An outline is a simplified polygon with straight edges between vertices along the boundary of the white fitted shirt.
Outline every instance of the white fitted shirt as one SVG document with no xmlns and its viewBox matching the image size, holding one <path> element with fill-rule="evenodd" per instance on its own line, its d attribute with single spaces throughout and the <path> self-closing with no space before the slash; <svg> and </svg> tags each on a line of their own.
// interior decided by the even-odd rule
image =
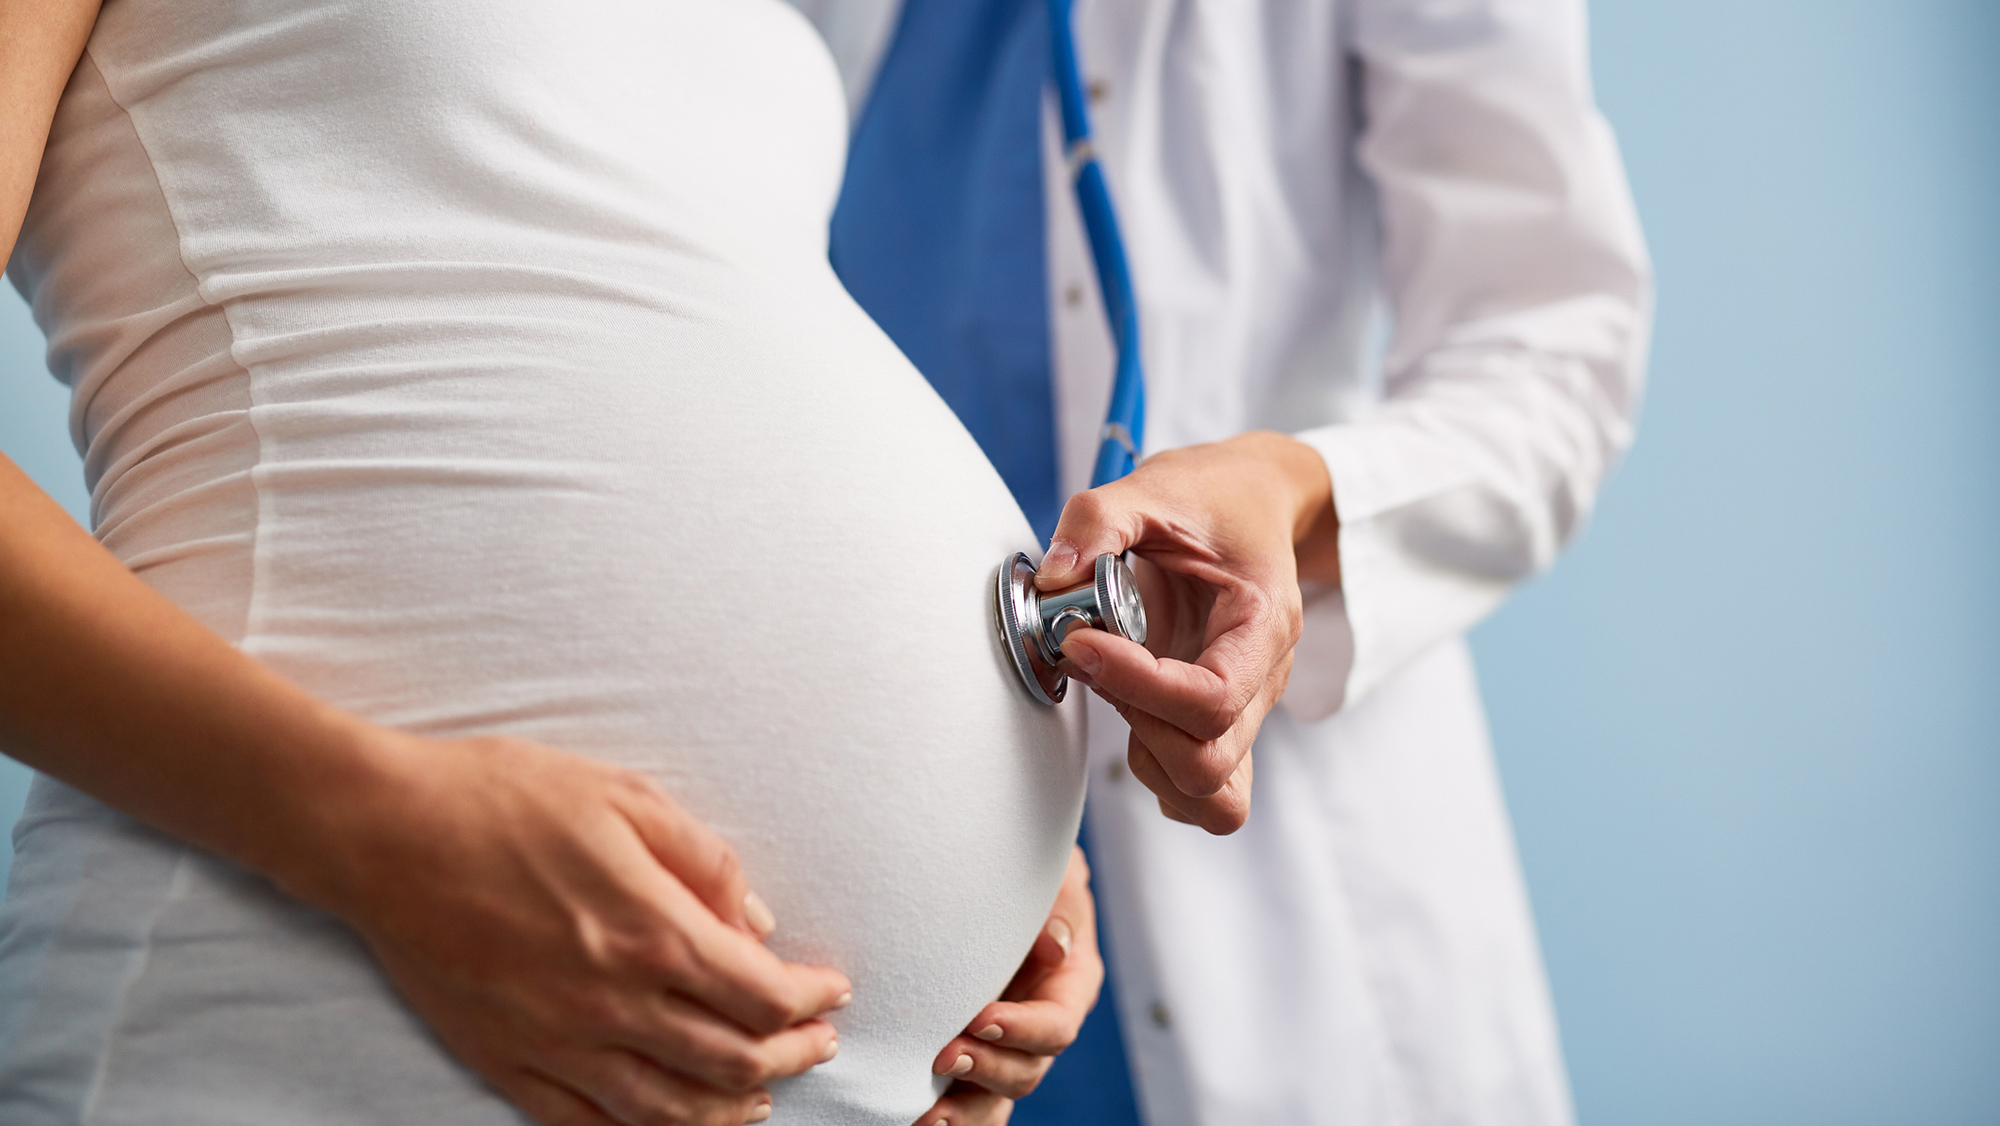
<svg viewBox="0 0 2000 1126">
<path fill-rule="evenodd" d="M 594 0 L 556 7 L 513 0 L 251 0 L 225 5 L 109 0 L 61 105 L 12 271 L 49 335 L 52 368 L 71 386 L 99 537 L 145 580 L 307 691 L 377 721 L 440 737 L 509 732 L 644 770 L 731 843 L 781 922 L 774 950 L 845 970 L 855 986 L 836 1061 L 774 1088 L 776 1123 L 908 1126 L 943 1088 L 929 1061 L 1015 972 L 1050 909 L 1080 816 L 1083 766 L 1079 711 L 1031 704 L 994 638 L 991 584 L 996 563 L 1034 538 L 1002 482 L 940 400 L 841 289 L 826 262 L 826 228 L 844 156 L 844 110 L 834 68 L 808 24 L 771 0 Z M 513 1124 L 519 1116 L 442 1051 L 339 922 L 46 778 L 38 780 L 22 823 L 0 934 L 0 1120 L 11 1126 Z"/>
<path fill-rule="evenodd" d="M 1306 591 L 1307 618 L 1286 696 L 1259 736 L 1250 824 L 1225 840 L 1161 818 L 1151 794 L 1122 771 L 1128 730 L 1113 710 L 1091 703 L 1093 883 L 1109 925 L 1125 1040 L 1150 1126 L 1554 1125 L 1571 1117 L 1559 1043 L 1463 633 L 1576 535 L 1634 427 L 1651 313 L 1651 273 L 1614 140 L 1591 100 L 1583 0 L 1077 0 L 1074 17 L 1096 133 L 1134 275 L 1147 377 L 1147 447 L 1157 451 L 1266 427 L 1295 434 L 1325 455 L 1341 522 L 1342 589 Z M 1052 126 L 1045 151 L 1059 439 L 1069 488 L 1085 487 L 1108 395 L 1113 352 Z M 857 111 L 897 18 L 898 0 L 795 0 L 827 37 Z"/>
</svg>

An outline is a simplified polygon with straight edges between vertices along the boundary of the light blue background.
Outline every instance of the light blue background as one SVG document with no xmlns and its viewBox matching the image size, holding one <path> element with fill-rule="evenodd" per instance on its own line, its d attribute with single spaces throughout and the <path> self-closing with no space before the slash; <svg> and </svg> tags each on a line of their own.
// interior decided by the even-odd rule
<svg viewBox="0 0 2000 1126">
<path fill-rule="evenodd" d="M 1639 445 L 1585 539 L 1554 575 L 1527 590 L 1475 637 L 1585 1123 L 1599 1126 L 2000 1123 L 2000 589 L 2000 79 L 2000 3 L 1967 0 L 1599 0 L 1594 27 L 1600 99 L 1622 137 L 1663 287 L 1653 383 Z M 82 515 L 85 502 L 64 430 L 62 393 L 40 370 L 39 339 L 10 294 L 0 311 L 0 446 Z M 0 775 L 0 819 L 19 806 L 22 776 Z"/>
</svg>

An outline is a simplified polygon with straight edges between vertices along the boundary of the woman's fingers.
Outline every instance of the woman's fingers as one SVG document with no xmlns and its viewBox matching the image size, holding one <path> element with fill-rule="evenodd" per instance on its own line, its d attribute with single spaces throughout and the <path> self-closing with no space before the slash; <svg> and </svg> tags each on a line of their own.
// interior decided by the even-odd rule
<svg viewBox="0 0 2000 1126">
<path fill-rule="evenodd" d="M 652 1060 L 660 1067 L 724 1091 L 747 1092 L 779 1079 L 795 1076 L 833 1058 L 838 1052 L 838 1036 L 831 1024 L 822 1020 L 806 1021 L 764 1038 L 752 1037 L 704 1007 L 682 997 L 668 996 L 660 1000 L 660 1011 L 651 1022 L 657 1030 L 648 1035 L 620 1037 L 617 1043 Z"/>
<path fill-rule="evenodd" d="M 1080 848 L 1074 848 L 1063 883 L 1059 887 L 1056 901 L 1041 931 L 1031 945 L 1029 953 L 1002 996 L 1003 1000 L 1017 1001 L 1033 997 L 1047 976 L 1061 968 L 1070 958 L 1080 935 L 1094 958 L 1095 913 L 1088 885 L 1088 868 Z M 975 1032 L 986 1026 L 983 1019 L 976 1019 L 966 1027 L 966 1032 Z M 984 1018 L 994 1009 L 990 1006 L 980 1014 Z"/>
<path fill-rule="evenodd" d="M 1093 986 L 1089 975 L 1076 974 L 1071 981 L 1052 983 L 1063 995 L 1022 1002 L 995 1002 L 974 1023 L 979 1027 L 958 1039 L 1052 1057 L 1067 1049 L 1078 1036 L 1083 1020 L 1094 1005 L 1101 978 Z M 946 1053 L 957 1050 L 948 1044 Z"/>
<path fill-rule="evenodd" d="M 765 1081 L 806 1071 L 829 1054 L 834 1031 L 814 1018 L 844 1003 L 851 987 L 835 970 L 785 963 L 747 925 L 742 875 L 730 850 L 639 775 L 521 740 L 491 736 L 426 744 L 414 777 L 367 835 L 373 868 L 397 871 L 399 879 L 372 881 L 340 906 L 398 987 L 451 1051 L 544 1122 L 574 1126 L 664 1126 L 761 1121 Z M 737 924 L 717 913 L 732 907 Z"/>
<path fill-rule="evenodd" d="M 1006 1126 L 1013 1109 L 1013 1100 L 984 1090 L 956 1085 L 919 1120 L 916 1126 Z"/>
<path fill-rule="evenodd" d="M 833 969 L 784 962 L 746 932 L 719 925 L 713 920 L 688 920 L 685 944 L 663 955 L 662 968 L 668 984 L 757 1035 L 768 1036 L 790 1026 L 844 1006 L 852 993 L 847 977 Z"/>
<path fill-rule="evenodd" d="M 761 939 L 771 935 L 777 923 L 768 906 L 748 886 L 736 854 L 718 834 L 680 808 L 658 784 L 635 771 L 626 775 L 626 790 L 621 796 L 620 809 L 661 864 L 674 873 L 723 922 L 747 930 Z"/>
<path fill-rule="evenodd" d="M 969 1026 L 968 1034 L 955 1039 L 938 1057 L 948 1072 L 960 1053 L 972 1055 L 976 1066 L 981 1057 L 974 1047 L 993 1047 L 1051 1057 L 1067 1049 L 1077 1038 L 1082 1024 L 1098 999 L 1104 976 L 1102 961 L 1094 956 L 1088 959 L 1079 958 L 1046 976 L 1029 999 L 990 1003 Z"/>
<path fill-rule="evenodd" d="M 1053 1055 L 1027 1052 L 984 1043 L 965 1037 L 958 1037 L 934 1060 L 933 1073 L 953 1077 L 1009 1099 L 1018 1099 L 1032 1092 L 1053 1063 Z"/>
<path fill-rule="evenodd" d="M 619 1126 L 741 1126 L 769 1118 L 770 1094 L 758 1088 L 747 1092 L 725 1092 L 668 1072 L 633 1054 L 615 1050 L 579 1054 L 563 1061 L 562 1079 Z"/>
</svg>

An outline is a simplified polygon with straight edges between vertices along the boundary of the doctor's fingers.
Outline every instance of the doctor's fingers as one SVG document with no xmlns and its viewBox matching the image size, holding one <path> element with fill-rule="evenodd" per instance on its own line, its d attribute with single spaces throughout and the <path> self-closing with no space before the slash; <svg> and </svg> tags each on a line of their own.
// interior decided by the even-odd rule
<svg viewBox="0 0 2000 1126">
<path fill-rule="evenodd" d="M 1194 663 L 1156 656 L 1141 645 L 1100 630 L 1077 629 L 1062 638 L 1063 662 L 1081 672 L 1090 685 L 1111 702 L 1126 704 L 1169 723 L 1197 741 L 1219 740 L 1233 731 L 1275 679 L 1288 676 L 1291 642 L 1259 623 L 1244 622 L 1214 635 Z"/>
<path fill-rule="evenodd" d="M 643 1033 L 612 1032 L 607 1039 L 669 1071 L 722 1091 L 746 1093 L 775 1080 L 798 1075 L 833 1058 L 838 1052 L 838 1035 L 831 1024 L 823 1020 L 804 1021 L 769 1036 L 753 1037 L 704 1007 L 680 996 L 662 996 Z"/>
<path fill-rule="evenodd" d="M 1221 792 L 1235 776 L 1239 762 L 1250 752 L 1264 719 L 1282 696 L 1289 680 L 1294 655 L 1287 649 L 1228 728 L 1210 735 L 1212 728 L 1194 732 L 1138 702 L 1122 697 L 1101 683 L 1092 686 L 1115 706 L 1170 782 L 1174 791 L 1193 798 L 1209 798 Z M 1155 784 L 1152 775 L 1141 774 L 1148 786 L 1170 801 L 1175 797 Z"/>
<path fill-rule="evenodd" d="M 619 812 L 627 819 L 653 856 L 701 899 L 720 920 L 764 938 L 774 930 L 776 921 L 767 905 L 749 888 L 734 850 L 708 826 L 682 809 L 660 785 L 636 771 L 624 775 L 624 789 L 613 797 Z"/>
<path fill-rule="evenodd" d="M 1163 816 L 1198 827 L 1214 835 L 1227 835 L 1241 828 L 1248 818 L 1252 797 L 1253 755 L 1246 752 L 1224 786 L 1207 797 L 1194 797 L 1181 792 L 1135 731 L 1128 739 L 1128 765 L 1134 777 L 1155 794 Z"/>
<path fill-rule="evenodd" d="M 578 1095 L 619 1126 L 740 1126 L 768 1118 L 771 1098 L 767 1091 L 731 1092 L 720 1091 L 667 1072 L 634 1055 L 616 1050 L 573 1053 L 543 1062 L 545 1078 Z"/>
</svg>

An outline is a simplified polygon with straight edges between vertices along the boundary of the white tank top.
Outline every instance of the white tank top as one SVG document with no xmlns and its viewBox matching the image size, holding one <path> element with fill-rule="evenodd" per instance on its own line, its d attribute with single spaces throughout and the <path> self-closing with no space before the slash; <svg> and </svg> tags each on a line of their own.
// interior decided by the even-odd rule
<svg viewBox="0 0 2000 1126">
<path fill-rule="evenodd" d="M 1080 811 L 1083 763 L 1075 710 L 1037 707 L 1015 686 L 993 634 L 988 583 L 1003 553 L 1032 545 L 1032 532 L 970 437 L 831 275 L 824 244 L 847 129 L 838 78 L 813 30 L 777 0 L 237 0 L 227 3 L 109 0 L 61 107 L 12 272 L 50 336 L 52 367 L 71 385 L 99 536 L 134 570 L 229 639 L 316 694 L 378 721 L 434 735 L 511 732 L 646 770 L 735 845 L 780 920 L 779 953 L 841 967 L 855 983 L 837 1060 L 775 1090 L 777 1123 L 908 1125 L 939 1091 L 930 1059 L 1008 981 L 1052 903 Z M 341 924 L 45 778 L 24 817 L 0 938 L 0 1120 L 12 1126 L 313 1126 L 515 1124 L 519 1117 L 436 1045 Z"/>
</svg>

